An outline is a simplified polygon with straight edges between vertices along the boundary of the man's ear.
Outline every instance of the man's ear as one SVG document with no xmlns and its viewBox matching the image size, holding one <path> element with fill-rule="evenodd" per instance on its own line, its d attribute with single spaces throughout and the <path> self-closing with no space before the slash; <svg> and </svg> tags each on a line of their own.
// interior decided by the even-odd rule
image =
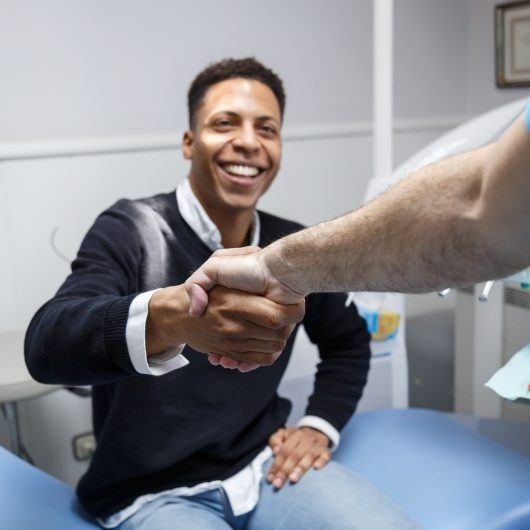
<svg viewBox="0 0 530 530">
<path fill-rule="evenodd" d="M 193 155 L 194 135 L 193 131 L 189 130 L 184 133 L 183 137 L 182 146 L 183 155 L 186 160 L 191 160 Z"/>
</svg>

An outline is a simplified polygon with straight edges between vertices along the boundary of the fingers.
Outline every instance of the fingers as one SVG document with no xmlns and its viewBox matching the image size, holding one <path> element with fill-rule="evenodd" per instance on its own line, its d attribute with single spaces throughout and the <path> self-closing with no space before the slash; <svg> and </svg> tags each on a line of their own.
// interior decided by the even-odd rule
<svg viewBox="0 0 530 530">
<path fill-rule="evenodd" d="M 229 369 L 234 369 L 238 367 L 239 363 L 237 360 L 225 356 L 221 356 L 219 364 L 224 368 Z"/>
<path fill-rule="evenodd" d="M 281 488 L 286 481 L 289 473 L 294 465 L 293 460 L 299 461 L 302 456 L 302 454 L 295 451 L 300 442 L 300 437 L 293 433 L 294 429 L 287 429 L 286 439 L 284 441 L 277 452 L 276 457 L 268 473 L 267 478 L 277 489 Z"/>
<path fill-rule="evenodd" d="M 288 478 L 291 483 L 297 483 L 307 471 L 311 468 L 314 461 L 314 454 L 306 454 L 296 463 L 294 465 L 288 473 Z"/>
<path fill-rule="evenodd" d="M 286 305 L 278 304 L 262 296 L 217 285 L 209 294 L 192 279 L 201 282 L 206 278 L 204 286 L 208 286 L 212 276 L 199 270 L 185 284 L 187 294 L 190 298 L 190 315 L 202 315 L 191 327 L 191 321 L 186 329 L 196 328 L 202 332 L 194 334 L 194 339 L 190 345 L 199 351 L 214 353 L 209 359 L 212 364 L 245 372 L 253 370 L 260 366 L 267 366 L 274 363 L 283 350 L 296 324 L 304 318 L 305 304 L 303 300 L 296 304 Z M 245 249 L 242 253 L 251 253 L 253 249 Z M 220 258 L 212 257 L 210 262 Z"/>
<path fill-rule="evenodd" d="M 244 373 L 255 370 L 255 369 L 259 368 L 259 365 L 253 363 L 245 362 L 239 362 L 239 364 L 237 368 L 240 372 Z"/>
<path fill-rule="evenodd" d="M 210 353 L 208 356 L 209 363 L 215 366 L 220 365 L 221 355 L 214 353 Z"/>
<path fill-rule="evenodd" d="M 245 320 L 238 315 L 228 322 L 229 315 L 224 315 L 226 319 L 224 327 L 219 326 L 219 331 L 223 333 L 226 339 L 227 348 L 237 348 L 237 351 L 247 351 L 252 350 L 252 341 L 273 341 L 277 343 L 282 342 L 284 345 L 278 344 L 277 350 L 283 349 L 287 340 L 288 340 L 294 329 L 294 325 L 289 325 L 277 328 L 267 327 Z M 259 347 L 255 351 L 261 351 Z M 271 351 L 268 349 L 262 351 Z"/>
<path fill-rule="evenodd" d="M 273 353 L 267 353 L 252 351 L 247 352 L 239 353 L 226 353 L 221 356 L 221 360 L 225 357 L 241 362 L 249 363 L 260 366 L 264 367 L 272 365 L 277 359 L 281 355 L 281 351 Z"/>
<path fill-rule="evenodd" d="M 282 444 L 287 438 L 288 434 L 288 430 L 284 428 L 280 428 L 269 438 L 268 442 L 274 454 L 278 453 Z"/>
<path fill-rule="evenodd" d="M 202 316 L 208 304 L 208 291 L 218 284 L 250 292 L 264 293 L 266 288 L 266 280 L 263 276 L 263 272 L 257 269 L 255 259 L 244 258 L 259 251 L 259 247 L 254 246 L 231 249 L 221 249 L 217 251 L 196 271 L 186 280 L 185 285 L 186 291 L 190 299 L 190 306 L 189 315 L 194 316 Z"/>
<path fill-rule="evenodd" d="M 202 315 L 205 311 L 207 307 L 208 303 L 208 293 L 202 287 L 195 283 L 189 282 L 189 279 L 185 284 L 185 288 L 187 293 L 190 300 L 189 312 L 190 316 L 198 317 Z"/>
<path fill-rule="evenodd" d="M 215 275 L 207 274 L 204 266 L 196 271 L 188 278 L 184 284 L 187 293 L 190 300 L 189 314 L 192 316 L 198 317 L 202 315 L 206 309 L 208 304 L 208 291 L 214 287 L 218 283 Z"/>
<path fill-rule="evenodd" d="M 316 434 L 314 430 L 303 428 L 299 429 L 284 429 L 285 433 L 277 432 L 269 440 L 270 447 L 276 447 L 276 457 L 267 475 L 267 480 L 273 484 L 275 488 L 280 489 L 286 482 L 297 483 L 310 468 L 321 469 L 330 460 L 331 456 L 328 447 L 329 440 L 321 433 Z M 283 442 L 279 442 L 283 436 Z"/>
<path fill-rule="evenodd" d="M 258 246 L 255 245 L 251 246 L 243 247 L 227 248 L 219 249 L 215 251 L 212 255 L 214 257 L 226 256 L 241 255 L 252 254 L 262 249 Z"/>
<path fill-rule="evenodd" d="M 208 359 L 211 364 L 215 366 L 221 366 L 232 369 L 237 368 L 244 372 L 251 371 L 259 367 L 264 367 L 272 365 L 277 359 L 281 355 L 281 351 L 274 353 L 268 354 L 250 351 L 251 352 L 225 354 L 213 353 L 208 354 Z"/>
<path fill-rule="evenodd" d="M 313 463 L 313 468 L 317 470 L 321 469 L 328 463 L 331 458 L 331 453 L 328 451 L 324 451 Z"/>
<path fill-rule="evenodd" d="M 243 357 L 238 355 L 237 360 L 248 360 L 253 362 L 249 356 L 251 351 L 260 354 L 264 354 L 265 358 L 282 352 L 286 345 L 286 340 L 273 340 L 275 339 L 267 340 L 248 338 L 250 339 L 239 340 L 235 339 L 226 343 L 231 352 L 235 354 L 243 354 Z"/>
<path fill-rule="evenodd" d="M 305 299 L 296 304 L 284 305 L 273 302 L 263 297 L 254 295 L 248 298 L 245 304 L 241 305 L 242 316 L 249 321 L 266 328 L 276 329 L 301 322 L 305 314 Z"/>
<path fill-rule="evenodd" d="M 241 372 L 244 373 L 252 371 L 260 367 L 258 365 L 253 363 L 242 361 L 236 361 L 237 365 L 233 367 L 236 368 Z M 217 366 L 222 365 L 221 360 L 230 358 L 223 356 L 214 353 L 210 353 L 208 357 L 210 364 Z M 224 366 L 226 368 L 226 362 Z"/>
</svg>

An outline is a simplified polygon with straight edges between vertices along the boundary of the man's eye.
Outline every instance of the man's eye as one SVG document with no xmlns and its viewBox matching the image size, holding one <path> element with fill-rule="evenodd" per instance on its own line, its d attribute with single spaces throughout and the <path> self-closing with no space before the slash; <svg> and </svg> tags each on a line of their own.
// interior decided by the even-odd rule
<svg viewBox="0 0 530 530">
<path fill-rule="evenodd" d="M 229 120 L 225 119 L 224 119 L 216 122 L 216 126 L 221 127 L 227 127 L 231 125 L 231 123 Z"/>
<path fill-rule="evenodd" d="M 270 134 L 274 134 L 276 132 L 275 128 L 270 126 L 264 125 L 261 128 L 261 130 L 265 132 Z"/>
</svg>

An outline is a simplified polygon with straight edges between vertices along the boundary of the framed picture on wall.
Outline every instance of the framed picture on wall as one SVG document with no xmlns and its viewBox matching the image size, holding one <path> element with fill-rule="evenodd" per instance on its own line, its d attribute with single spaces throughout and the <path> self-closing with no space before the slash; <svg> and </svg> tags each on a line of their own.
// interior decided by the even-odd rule
<svg viewBox="0 0 530 530">
<path fill-rule="evenodd" d="M 530 86 L 530 1 L 521 1 L 497 5 L 495 9 L 496 63 L 497 85 L 501 87 L 522 86 Z"/>
</svg>

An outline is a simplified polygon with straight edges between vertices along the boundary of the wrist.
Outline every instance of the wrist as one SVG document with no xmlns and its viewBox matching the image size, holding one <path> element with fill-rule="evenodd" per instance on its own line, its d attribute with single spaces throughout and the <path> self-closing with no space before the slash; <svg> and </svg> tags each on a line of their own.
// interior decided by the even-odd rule
<svg viewBox="0 0 530 530">
<path fill-rule="evenodd" d="M 183 285 L 179 285 L 161 289 L 153 294 L 149 302 L 145 336 L 147 356 L 157 355 L 166 351 L 178 345 L 187 343 L 185 322 L 189 315 L 189 298 Z"/>
<path fill-rule="evenodd" d="M 291 303 L 304 297 L 311 292 L 304 285 L 303 279 L 300 268 L 294 263 L 291 257 L 296 257 L 296 251 L 289 236 L 275 242 L 258 253 L 257 258 L 264 272 L 264 274 L 268 279 L 269 289 L 276 283 L 281 289 L 290 293 L 293 299 L 288 302 Z"/>
</svg>

